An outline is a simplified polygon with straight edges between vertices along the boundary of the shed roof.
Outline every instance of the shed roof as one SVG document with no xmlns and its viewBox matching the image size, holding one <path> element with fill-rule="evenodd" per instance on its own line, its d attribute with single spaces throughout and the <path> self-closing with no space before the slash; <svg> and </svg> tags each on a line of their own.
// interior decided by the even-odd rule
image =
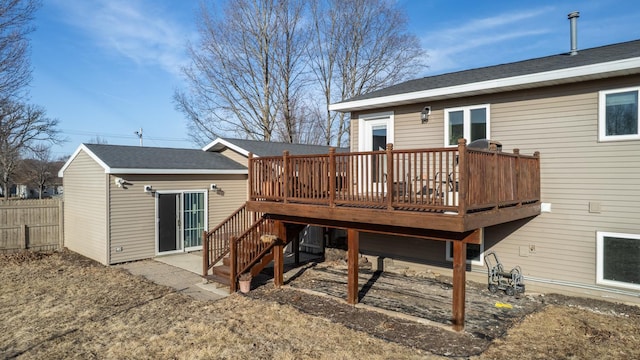
<svg viewBox="0 0 640 360">
<path fill-rule="evenodd" d="M 421 78 L 404 82 L 359 96 L 331 105 L 331 110 L 342 111 L 350 111 L 418 102 L 424 100 L 433 100 L 536 87 L 630 74 L 640 72 L 640 40 L 626 42 L 582 50 L 573 56 L 567 53 L 492 66 L 449 73 Z"/>
<path fill-rule="evenodd" d="M 60 171 L 60 176 L 80 151 L 84 151 L 105 169 L 105 173 L 150 174 L 247 174 L 247 167 L 238 163 L 219 153 L 205 152 L 198 149 L 187 149 L 131 146 L 98 144 L 82 144 L 70 158 Z"/>
</svg>

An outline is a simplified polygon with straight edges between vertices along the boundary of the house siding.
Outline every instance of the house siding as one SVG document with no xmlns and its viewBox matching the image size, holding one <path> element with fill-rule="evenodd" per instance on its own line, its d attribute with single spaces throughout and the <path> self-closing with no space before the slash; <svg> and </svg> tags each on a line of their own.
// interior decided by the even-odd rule
<svg viewBox="0 0 640 360">
<path fill-rule="evenodd" d="M 403 106 L 392 109 L 376 109 L 369 112 L 395 110 L 395 149 L 430 147 L 444 146 L 444 108 L 490 103 L 490 138 L 502 142 L 504 152 L 519 148 L 523 154 L 541 152 L 541 202 L 551 203 L 551 212 L 529 219 L 485 229 L 485 250 L 496 250 L 506 267 L 520 265 L 526 277 L 544 282 L 566 282 L 594 289 L 614 289 L 596 285 L 596 230 L 640 234 L 640 141 L 598 142 L 598 91 L 640 85 L 639 75 L 457 99 L 429 103 L 432 113 L 427 124 L 420 123 L 419 111 L 426 103 Z M 434 242 L 409 240 L 406 244 L 376 235 L 361 236 L 361 251 L 403 258 L 411 258 L 413 262 L 428 264 L 442 264 L 445 256 L 445 246 Z M 589 212 L 589 202 L 600 203 L 600 213 Z M 531 246 L 536 249 L 532 252 L 519 252 Z M 357 149 L 356 138 L 352 138 L 352 149 Z M 357 129 L 357 121 L 352 121 L 352 128 Z M 474 266 L 474 270 L 485 271 L 482 267 Z M 356 120 L 359 112 L 351 117 Z"/>
<path fill-rule="evenodd" d="M 112 175 L 108 185 L 112 188 L 109 206 L 111 215 L 110 228 L 111 238 L 110 251 L 112 264 L 129 261 L 154 257 L 156 253 L 156 198 L 154 194 L 144 192 L 144 185 L 151 185 L 154 191 L 178 192 L 185 191 L 206 191 L 208 204 L 208 217 L 206 227 L 210 229 L 219 223 L 246 201 L 247 191 L 247 175 L 129 175 L 123 174 L 117 176 Z M 117 188 L 113 179 L 119 176 L 127 181 L 126 188 Z M 213 182 L 222 190 L 218 193 L 208 190 Z M 116 253 L 116 248 L 123 250 Z"/>
<path fill-rule="evenodd" d="M 106 183 L 107 175 L 102 167 L 97 163 L 84 151 L 80 151 L 65 171 L 63 179 L 64 193 L 64 245 L 69 249 L 104 264 L 108 264 L 107 251 L 107 188 Z"/>
</svg>

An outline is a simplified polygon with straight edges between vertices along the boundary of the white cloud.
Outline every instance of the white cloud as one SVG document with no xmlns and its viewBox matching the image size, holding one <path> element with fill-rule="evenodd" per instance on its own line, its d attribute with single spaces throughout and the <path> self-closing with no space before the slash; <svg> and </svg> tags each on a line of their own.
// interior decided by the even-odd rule
<svg viewBox="0 0 640 360">
<path fill-rule="evenodd" d="M 470 21 L 466 23 L 453 25 L 444 28 L 436 29 L 424 35 L 421 40 L 429 55 L 430 74 L 447 70 L 466 68 L 470 64 L 474 64 L 474 56 L 477 58 L 479 52 L 486 53 L 491 46 L 510 48 L 509 43 L 520 39 L 531 38 L 550 32 L 541 23 L 540 18 L 552 11 L 551 6 L 537 9 L 504 13 L 494 16 Z M 474 67 L 478 65 L 476 59 Z"/>
<path fill-rule="evenodd" d="M 140 65 L 155 65 L 165 69 L 168 73 L 179 74 L 180 66 L 186 63 L 185 47 L 187 41 L 192 35 L 178 21 L 172 20 L 171 15 L 168 10 L 151 1 L 141 0 L 132 1 L 122 0 L 101 0 L 95 1 L 73 0 L 61 0 L 55 2 L 63 13 L 64 21 L 85 32 L 101 46 L 107 50 L 115 50 L 121 55 Z"/>
</svg>

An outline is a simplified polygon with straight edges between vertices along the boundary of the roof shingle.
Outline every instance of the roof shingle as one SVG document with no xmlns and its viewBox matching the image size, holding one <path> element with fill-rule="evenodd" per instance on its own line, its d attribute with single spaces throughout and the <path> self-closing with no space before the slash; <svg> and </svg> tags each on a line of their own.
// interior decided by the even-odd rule
<svg viewBox="0 0 640 360">
<path fill-rule="evenodd" d="M 178 170 L 245 170 L 246 167 L 219 153 L 211 152 L 207 152 L 197 149 L 187 149 L 131 146 L 96 144 L 83 144 L 110 168 L 125 169 L 155 169 Z"/>
</svg>

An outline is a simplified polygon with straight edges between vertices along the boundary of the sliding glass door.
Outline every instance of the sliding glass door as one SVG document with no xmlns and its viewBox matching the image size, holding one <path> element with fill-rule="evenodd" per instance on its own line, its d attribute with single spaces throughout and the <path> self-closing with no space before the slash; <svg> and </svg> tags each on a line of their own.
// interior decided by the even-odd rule
<svg viewBox="0 0 640 360">
<path fill-rule="evenodd" d="M 198 192 L 167 192 L 157 193 L 156 197 L 157 221 L 157 249 L 158 253 L 170 253 L 196 250 L 201 248 L 202 244 L 202 236 L 203 232 L 206 228 L 206 194 L 203 190 Z"/>
</svg>

